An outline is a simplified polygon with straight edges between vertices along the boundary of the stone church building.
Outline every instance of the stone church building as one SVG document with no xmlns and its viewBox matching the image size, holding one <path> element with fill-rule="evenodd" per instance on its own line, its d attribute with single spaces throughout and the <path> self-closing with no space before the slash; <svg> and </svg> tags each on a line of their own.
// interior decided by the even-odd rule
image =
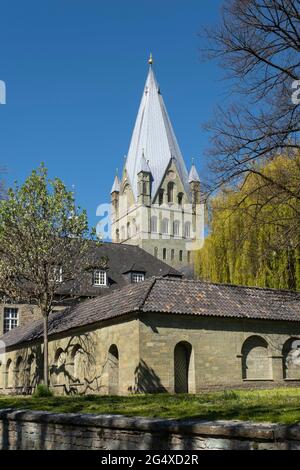
<svg viewBox="0 0 300 470">
<path fill-rule="evenodd" d="M 181 272 L 187 266 L 192 266 L 194 251 L 202 246 L 204 234 L 204 212 L 201 197 L 200 179 L 194 163 L 188 173 L 163 101 L 150 58 L 150 67 L 122 176 L 116 176 L 112 188 L 112 243 L 103 243 L 98 248 L 91 246 L 90 264 L 94 268 L 71 286 L 62 282 L 55 309 L 49 317 L 49 359 L 51 388 L 58 394 L 92 393 L 103 394 L 126 394 L 146 392 L 195 393 L 208 389 L 241 388 L 300 385 L 300 293 L 284 291 L 207 283 L 183 278 Z M 4 326 L 4 334 L 0 338 L 0 393 L 31 393 L 43 377 L 43 322 L 35 308 L 31 316 L 26 305 L 8 303 L 0 306 L 0 335 Z M 108 258 L 106 269 L 96 267 L 102 257 Z M 69 295 L 70 301 L 60 302 Z"/>
</svg>

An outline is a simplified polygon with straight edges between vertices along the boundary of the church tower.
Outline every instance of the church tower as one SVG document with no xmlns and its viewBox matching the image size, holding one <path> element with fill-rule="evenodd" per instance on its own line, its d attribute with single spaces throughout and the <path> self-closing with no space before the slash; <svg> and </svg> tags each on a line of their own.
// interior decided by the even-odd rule
<svg viewBox="0 0 300 470">
<path fill-rule="evenodd" d="M 176 268 L 192 265 L 194 251 L 202 247 L 204 239 L 204 208 L 201 202 L 200 187 L 200 179 L 194 162 L 189 173 L 187 169 L 178 144 L 153 70 L 153 59 L 150 55 L 149 64 L 149 71 L 134 128 L 128 153 L 120 180 L 116 175 L 111 192 L 112 214 L 111 226 L 113 242 L 137 245 L 162 260 Z"/>
</svg>

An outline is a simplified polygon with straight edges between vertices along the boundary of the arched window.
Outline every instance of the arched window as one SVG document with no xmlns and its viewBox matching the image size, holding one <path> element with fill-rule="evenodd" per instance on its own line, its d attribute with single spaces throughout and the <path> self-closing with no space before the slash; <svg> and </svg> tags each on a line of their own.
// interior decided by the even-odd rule
<svg viewBox="0 0 300 470">
<path fill-rule="evenodd" d="M 173 182 L 169 182 L 167 186 L 167 193 L 168 203 L 173 203 L 174 197 L 174 184 Z"/>
<path fill-rule="evenodd" d="M 159 191 L 159 205 L 162 205 L 164 201 L 164 191 L 165 190 L 161 189 Z"/>
<path fill-rule="evenodd" d="M 155 216 L 151 216 L 151 231 L 152 233 L 156 233 L 157 231 L 157 217 Z"/>
<path fill-rule="evenodd" d="M 192 369 L 193 365 L 191 360 L 192 352 L 192 348 L 191 344 L 185 341 L 183 341 L 176 344 L 174 351 L 174 387 L 175 393 L 187 393 L 195 390 L 190 389 L 194 387 L 194 376 Z"/>
<path fill-rule="evenodd" d="M 177 197 L 178 205 L 181 206 L 182 206 L 183 200 L 183 196 L 185 195 L 181 192 L 179 193 L 178 193 Z"/>
<path fill-rule="evenodd" d="M 174 249 L 171 249 L 171 260 L 173 261 L 174 260 L 174 256 L 175 252 Z"/>
<path fill-rule="evenodd" d="M 24 380 L 24 384 L 26 388 L 28 393 L 30 393 L 35 386 L 36 384 L 37 379 L 35 369 L 35 355 L 31 354 L 28 358 L 26 367 L 25 372 Z"/>
<path fill-rule="evenodd" d="M 272 373 L 271 364 L 268 351 L 268 344 L 265 339 L 259 336 L 250 336 L 244 343 L 242 349 L 242 375 L 243 379 L 258 380 L 270 380 L 272 377 Z"/>
<path fill-rule="evenodd" d="M 142 191 L 143 195 L 147 195 L 147 182 L 143 181 L 142 186 Z"/>
<path fill-rule="evenodd" d="M 158 247 L 154 247 L 154 255 L 157 259 L 158 255 Z"/>
<path fill-rule="evenodd" d="M 124 240 L 125 238 L 125 229 L 123 225 L 121 228 L 121 240 Z"/>
<path fill-rule="evenodd" d="M 51 373 L 53 376 L 53 383 L 56 385 L 64 385 L 66 382 L 66 355 L 62 348 L 59 348 L 56 352 L 54 359 L 54 364 L 51 369 Z"/>
<path fill-rule="evenodd" d="M 116 229 L 116 241 L 119 241 L 119 237 L 120 239 L 119 234 L 119 229 Z"/>
<path fill-rule="evenodd" d="M 182 263 L 183 259 L 183 251 L 181 250 L 179 250 L 179 261 L 181 261 Z"/>
<path fill-rule="evenodd" d="M 17 388 L 22 387 L 22 379 L 23 363 L 23 359 L 20 355 L 17 359 L 16 363 L 15 374 L 15 387 Z"/>
<path fill-rule="evenodd" d="M 137 232 L 136 220 L 134 218 L 132 221 L 132 235 L 133 237 L 136 236 Z"/>
<path fill-rule="evenodd" d="M 283 378 L 291 380 L 300 380 L 300 338 L 291 338 L 287 340 L 283 347 L 282 355 L 283 357 Z"/>
<path fill-rule="evenodd" d="M 185 222 L 184 227 L 184 234 L 185 238 L 190 238 L 191 234 L 191 223 L 189 222 Z"/>
<path fill-rule="evenodd" d="M 117 346 L 114 344 L 110 346 L 108 353 L 108 391 L 110 395 L 118 395 L 119 393 L 119 354 Z"/>
<path fill-rule="evenodd" d="M 5 383 L 5 388 L 12 388 L 13 386 L 13 369 L 12 360 L 10 359 L 9 358 L 6 364 Z"/>
<path fill-rule="evenodd" d="M 131 229 L 130 222 L 128 222 L 127 225 L 127 235 L 126 233 L 128 239 L 129 238 L 131 237 Z"/>
<path fill-rule="evenodd" d="M 176 220 L 174 220 L 173 225 L 173 235 L 175 236 L 179 236 L 180 234 L 180 221 Z"/>
<path fill-rule="evenodd" d="M 166 218 L 165 217 L 162 221 L 162 234 L 168 234 L 169 232 L 169 220 Z"/>
<path fill-rule="evenodd" d="M 70 373 L 71 379 L 73 383 L 78 383 L 80 382 L 80 378 L 84 375 L 84 371 L 82 369 L 82 361 L 83 351 L 82 347 L 78 344 L 76 344 L 73 348 L 71 353 L 70 360 Z"/>
<path fill-rule="evenodd" d="M 163 248 L 163 260 L 166 260 L 167 258 L 167 249 L 165 248 Z"/>
</svg>

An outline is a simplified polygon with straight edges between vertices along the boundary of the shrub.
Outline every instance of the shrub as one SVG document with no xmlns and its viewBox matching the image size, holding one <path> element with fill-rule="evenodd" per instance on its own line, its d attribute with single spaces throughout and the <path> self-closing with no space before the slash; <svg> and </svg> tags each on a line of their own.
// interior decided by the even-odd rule
<svg viewBox="0 0 300 470">
<path fill-rule="evenodd" d="M 38 384 L 34 393 L 33 396 L 37 398 L 44 397 L 49 397 L 53 396 L 53 394 L 51 390 L 46 386 L 43 384 Z"/>
</svg>

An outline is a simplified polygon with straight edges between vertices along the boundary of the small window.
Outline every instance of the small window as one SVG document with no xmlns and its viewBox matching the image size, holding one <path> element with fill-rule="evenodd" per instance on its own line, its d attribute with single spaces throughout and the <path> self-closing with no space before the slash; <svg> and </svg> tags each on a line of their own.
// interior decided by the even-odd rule
<svg viewBox="0 0 300 470">
<path fill-rule="evenodd" d="M 19 322 L 19 317 L 18 308 L 4 308 L 4 329 L 3 327 L 4 333 L 5 333 L 17 327 Z"/>
<path fill-rule="evenodd" d="M 180 221 L 176 220 L 175 220 L 173 224 L 173 235 L 175 236 L 179 236 L 180 230 Z"/>
<path fill-rule="evenodd" d="M 53 266 L 51 269 L 52 272 L 50 273 L 51 281 L 54 282 L 61 283 L 63 280 L 63 271 L 62 266 Z"/>
<path fill-rule="evenodd" d="M 156 233 L 157 231 L 157 217 L 155 216 L 151 216 L 151 231 L 152 233 Z"/>
<path fill-rule="evenodd" d="M 182 261 L 183 259 L 183 252 L 181 249 L 179 252 L 179 261 Z"/>
<path fill-rule="evenodd" d="M 164 191 L 162 188 L 159 192 L 159 205 L 162 205 L 164 201 Z"/>
<path fill-rule="evenodd" d="M 167 187 L 167 191 L 168 203 L 173 203 L 174 186 L 174 183 L 173 182 L 169 182 Z"/>
<path fill-rule="evenodd" d="M 169 232 L 169 222 L 167 218 L 164 218 L 162 221 L 162 234 L 168 234 Z"/>
<path fill-rule="evenodd" d="M 138 283 L 144 281 L 145 277 L 144 273 L 134 272 L 132 274 L 132 283 Z"/>
<path fill-rule="evenodd" d="M 165 247 L 163 250 L 163 260 L 166 260 L 167 258 L 167 251 Z"/>
<path fill-rule="evenodd" d="M 127 239 L 131 237 L 131 229 L 130 222 L 128 222 L 127 225 Z"/>
<path fill-rule="evenodd" d="M 106 286 L 107 284 L 107 275 L 106 271 L 102 270 L 96 269 L 93 274 L 93 284 L 96 286 Z"/>
<path fill-rule="evenodd" d="M 191 224 L 190 222 L 186 222 L 184 228 L 184 234 L 185 238 L 190 238 L 191 234 Z"/>
<path fill-rule="evenodd" d="M 173 262 L 174 258 L 174 249 L 171 249 L 171 259 Z"/>
<path fill-rule="evenodd" d="M 182 206 L 183 199 L 183 195 L 184 196 L 182 192 L 181 192 L 177 194 L 179 195 L 177 197 L 178 201 L 178 205 L 181 206 Z"/>
</svg>

